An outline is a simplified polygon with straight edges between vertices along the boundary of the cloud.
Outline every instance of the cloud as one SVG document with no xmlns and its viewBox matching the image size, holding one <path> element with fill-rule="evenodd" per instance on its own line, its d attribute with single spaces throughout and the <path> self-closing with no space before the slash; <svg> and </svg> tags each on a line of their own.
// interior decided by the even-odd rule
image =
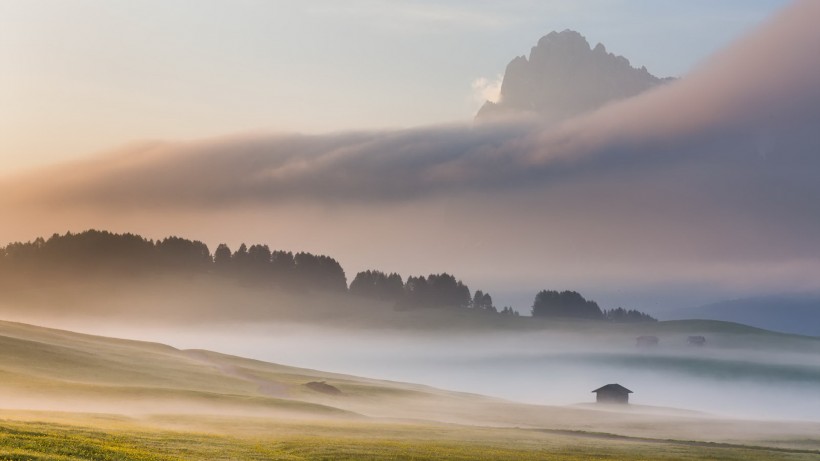
<svg viewBox="0 0 820 461">
<path fill-rule="evenodd" d="M 278 236 L 300 236 L 327 227 L 336 245 L 327 252 L 369 258 L 375 264 L 387 254 L 411 267 L 420 253 L 473 267 L 492 261 L 519 274 L 534 273 L 539 277 L 599 273 L 601 278 L 627 273 L 635 280 L 665 276 L 700 277 L 738 286 L 751 279 L 759 285 L 819 288 L 806 281 L 806 274 L 820 281 L 820 181 L 816 180 L 820 167 L 820 62 L 809 53 L 820 46 L 820 31 L 813 22 L 820 14 L 820 2 L 801 0 L 679 81 L 551 127 L 529 118 L 494 123 L 435 126 L 405 130 L 301 135 L 257 135 L 184 142 L 154 142 L 135 145 L 80 163 L 61 165 L 0 182 L 0 206 L 8 216 L 42 211 L 40 219 L 80 211 L 97 216 L 96 224 L 121 214 L 227 213 L 249 207 L 278 216 L 291 212 L 287 220 L 271 218 Z M 492 82 L 482 81 L 473 86 L 484 91 Z"/>
<path fill-rule="evenodd" d="M 474 80 L 471 85 L 476 101 L 483 104 L 486 100 L 495 103 L 500 100 L 501 92 L 501 88 L 503 81 L 503 75 L 498 75 L 495 79 L 491 80 L 484 77 L 481 77 Z"/>
</svg>

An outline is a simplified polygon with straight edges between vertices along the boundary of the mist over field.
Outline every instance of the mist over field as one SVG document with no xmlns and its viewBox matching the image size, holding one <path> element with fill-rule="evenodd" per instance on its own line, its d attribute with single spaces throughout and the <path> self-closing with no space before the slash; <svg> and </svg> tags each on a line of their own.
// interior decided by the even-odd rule
<svg viewBox="0 0 820 461">
<path fill-rule="evenodd" d="M 681 411 L 694 411 L 692 417 L 819 421 L 820 403 L 814 396 L 820 383 L 820 339 L 777 334 L 731 324 L 682 321 L 657 324 L 609 325 L 595 322 L 556 320 L 537 322 L 526 317 L 506 326 L 487 319 L 477 321 L 445 311 L 430 310 L 399 312 L 389 305 L 329 297 L 316 298 L 257 292 L 253 297 L 226 290 L 221 296 L 213 292 L 196 295 L 168 294 L 124 301 L 109 297 L 102 301 L 109 313 L 93 308 L 83 314 L 37 314 L 36 308 L 3 312 L 6 318 L 94 334 L 159 342 L 183 349 L 206 349 L 280 364 L 395 381 L 419 383 L 450 390 L 478 393 L 524 403 L 563 406 L 595 402 L 592 390 L 609 383 L 620 383 L 634 392 L 630 401 L 644 411 L 681 415 Z M 636 337 L 648 334 L 660 337 L 658 348 L 637 348 Z M 687 345 L 688 336 L 703 334 L 708 342 L 702 347 Z M 219 317 L 218 309 L 226 309 L 233 319 Z M 254 321 L 239 320 L 253 312 Z M 87 298 L 80 298 L 88 307 L 92 305 Z"/>
<path fill-rule="evenodd" d="M 685 334 L 670 334 L 663 341 L 674 343 L 655 351 L 637 350 L 632 337 L 624 335 L 605 341 L 590 339 L 591 334 L 557 332 L 418 335 L 392 332 L 340 332 L 258 325 L 246 328 L 257 333 L 248 333 L 240 326 L 234 334 L 193 332 L 181 335 L 174 331 L 172 344 L 182 347 L 205 347 L 247 357 L 311 368 L 406 382 L 416 382 L 446 389 L 484 394 L 526 403 L 560 405 L 595 402 L 592 390 L 609 383 L 619 383 L 636 392 L 629 399 L 635 404 L 684 410 L 695 410 L 715 416 L 743 418 L 820 421 L 820 402 L 815 398 L 820 381 L 819 344 L 814 351 L 762 353 L 754 346 L 741 349 L 694 349 L 685 345 Z"/>
</svg>

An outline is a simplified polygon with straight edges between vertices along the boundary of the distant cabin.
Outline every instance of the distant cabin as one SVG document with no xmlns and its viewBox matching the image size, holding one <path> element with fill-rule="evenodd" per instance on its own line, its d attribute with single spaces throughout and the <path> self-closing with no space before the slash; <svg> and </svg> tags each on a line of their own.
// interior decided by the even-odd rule
<svg viewBox="0 0 820 461">
<path fill-rule="evenodd" d="M 629 396 L 632 391 L 618 384 L 608 384 L 591 392 L 596 393 L 596 399 L 597 403 L 610 404 L 628 404 Z"/>
<path fill-rule="evenodd" d="M 704 346 L 706 342 L 706 338 L 703 336 L 689 336 L 687 340 L 687 344 L 694 346 Z"/>
<path fill-rule="evenodd" d="M 636 346 L 641 348 L 654 347 L 658 346 L 659 342 L 659 338 L 656 336 L 641 336 L 636 338 Z"/>
<path fill-rule="evenodd" d="M 317 382 L 309 382 L 303 385 L 314 391 L 330 395 L 338 395 L 342 394 L 341 390 L 332 385 L 328 384 L 324 381 Z"/>
</svg>

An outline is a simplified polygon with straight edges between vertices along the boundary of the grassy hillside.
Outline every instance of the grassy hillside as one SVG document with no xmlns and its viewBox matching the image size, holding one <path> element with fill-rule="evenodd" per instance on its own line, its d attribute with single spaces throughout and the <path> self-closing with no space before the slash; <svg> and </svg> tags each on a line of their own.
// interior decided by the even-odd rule
<svg viewBox="0 0 820 461">
<path fill-rule="evenodd" d="M 666 318 L 677 319 L 694 318 L 731 321 L 773 330 L 820 337 L 820 298 L 816 295 L 796 295 L 788 296 L 766 296 L 723 301 L 698 307 L 676 309 L 667 314 Z"/>
<path fill-rule="evenodd" d="M 0 321 L 0 454 L 0 459 L 540 459 L 728 459 L 808 459 L 820 450 L 820 424 L 775 422 L 729 421 L 694 413 L 635 406 L 616 410 L 591 406 L 557 407 L 526 405 L 471 394 L 443 391 L 425 386 L 377 380 L 279 365 L 200 350 L 180 350 L 159 344 L 93 336 Z M 304 385 L 319 380 L 340 390 L 340 395 L 322 394 Z M 705 442 L 729 443 L 715 447 Z"/>
<path fill-rule="evenodd" d="M 0 322 L 0 346 L 4 352 L 0 357 L 0 390 L 14 399 L 6 399 L 10 406 L 20 408 L 113 411 L 125 413 L 143 413 L 156 411 L 281 413 L 313 415 L 349 415 L 349 412 L 294 397 L 307 393 L 302 384 L 318 379 L 339 378 L 334 375 L 269 364 L 258 370 L 255 362 L 239 359 L 225 360 L 221 355 L 200 351 L 183 351 L 159 344 L 113 339 L 42 328 L 16 323 Z M 267 377 L 257 377 L 257 373 L 267 373 Z"/>
</svg>

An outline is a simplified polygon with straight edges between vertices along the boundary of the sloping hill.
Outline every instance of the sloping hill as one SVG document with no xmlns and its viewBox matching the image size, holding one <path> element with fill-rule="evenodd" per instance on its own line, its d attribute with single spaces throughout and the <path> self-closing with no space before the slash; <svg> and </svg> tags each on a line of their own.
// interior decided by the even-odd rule
<svg viewBox="0 0 820 461">
<path fill-rule="evenodd" d="M 451 396 L 461 399 L 490 400 L 477 396 L 458 395 L 421 386 L 380 381 L 279 365 L 204 351 L 187 351 L 160 344 L 87 335 L 11 322 L 0 322 L 0 391 L 4 397 L 4 408 L 108 412 L 131 414 L 160 413 L 216 413 L 314 417 L 318 416 L 351 417 L 357 416 L 354 412 L 333 406 L 328 397 L 303 386 L 310 381 L 326 381 L 341 389 L 349 402 L 357 397 L 372 398 L 388 395 L 392 398 L 434 399 Z"/>
<path fill-rule="evenodd" d="M 678 309 L 670 313 L 665 317 L 673 319 L 697 318 L 735 322 L 775 331 L 787 333 L 820 337 L 820 297 L 814 296 L 765 296 L 723 301 L 698 307 Z"/>
<path fill-rule="evenodd" d="M 211 432 L 249 431 L 266 421 L 302 421 L 299 427 L 326 424 L 354 427 L 358 424 L 453 424 L 494 427 L 525 427 L 567 431 L 598 431 L 632 437 L 651 437 L 743 443 L 764 441 L 773 446 L 820 448 L 820 423 L 729 421 L 701 414 L 635 406 L 619 409 L 578 406 L 561 407 L 528 405 L 471 394 L 440 390 L 426 386 L 365 378 L 274 364 L 201 350 L 181 350 L 161 344 L 100 337 L 0 321 L 0 414 L 19 415 L 21 411 L 46 410 L 48 415 L 100 413 L 127 415 L 173 428 L 177 423 Z M 338 395 L 317 392 L 304 384 L 323 381 L 341 391 Z M 203 421 L 221 421 L 228 417 L 233 428 Z M 661 356 L 654 359 L 661 366 L 676 366 Z"/>
</svg>

